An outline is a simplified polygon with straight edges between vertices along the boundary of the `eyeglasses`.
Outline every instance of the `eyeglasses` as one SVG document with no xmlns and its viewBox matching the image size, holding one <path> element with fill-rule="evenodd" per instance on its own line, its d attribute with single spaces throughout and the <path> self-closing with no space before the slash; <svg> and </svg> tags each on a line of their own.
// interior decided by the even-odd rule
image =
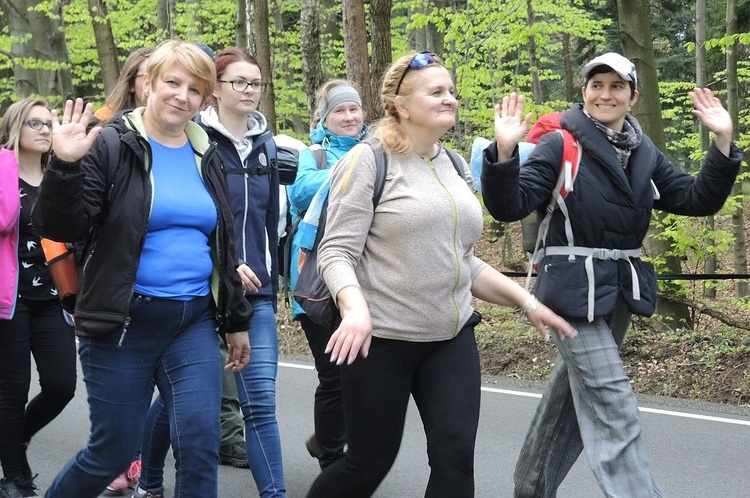
<svg viewBox="0 0 750 498">
<path fill-rule="evenodd" d="M 249 86 L 253 92 L 260 92 L 265 85 L 264 83 L 257 81 L 249 82 L 242 80 L 217 80 L 217 82 L 222 83 L 230 83 L 233 90 L 237 92 L 244 93 Z"/>
<path fill-rule="evenodd" d="M 25 124 L 29 126 L 32 130 L 41 130 L 46 125 L 49 130 L 52 130 L 53 123 L 49 120 L 47 121 L 43 121 L 39 119 L 33 118 L 25 121 Z"/>
<path fill-rule="evenodd" d="M 412 57 L 407 67 L 402 74 L 396 88 L 395 95 L 398 95 L 402 83 L 410 68 L 411 69 L 419 70 L 433 63 L 443 64 L 440 58 L 433 53 L 427 51 L 423 51 L 416 54 Z"/>
</svg>

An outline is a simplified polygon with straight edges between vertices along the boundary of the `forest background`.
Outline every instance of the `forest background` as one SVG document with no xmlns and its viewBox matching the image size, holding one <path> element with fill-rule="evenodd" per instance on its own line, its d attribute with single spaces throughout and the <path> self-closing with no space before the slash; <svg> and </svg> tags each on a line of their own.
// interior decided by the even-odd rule
<svg viewBox="0 0 750 498">
<path fill-rule="evenodd" d="M 492 137 L 492 106 L 504 95 L 515 90 L 527 95 L 534 116 L 554 110 L 563 110 L 580 99 L 580 66 L 601 52 L 618 51 L 636 62 L 641 98 L 632 111 L 656 145 L 685 170 L 696 174 L 709 143 L 708 133 L 695 124 L 687 92 L 697 85 L 711 88 L 726 104 L 735 121 L 735 142 L 745 151 L 750 143 L 750 69 L 747 58 L 750 35 L 750 0 L 698 0 L 691 2 L 663 0 L 186 0 L 0 0 L 0 116 L 11 102 L 27 96 L 42 96 L 58 109 L 65 98 L 79 96 L 99 106 L 116 82 L 120 66 L 131 50 L 173 38 L 203 42 L 217 50 L 232 45 L 247 47 L 258 56 L 265 82 L 261 109 L 273 129 L 307 141 L 315 90 L 329 78 L 347 77 L 359 87 L 369 122 L 382 115 L 377 97 L 381 76 L 394 58 L 410 51 L 428 50 L 440 55 L 455 78 L 460 104 L 456 126 L 445 139 L 467 157 L 474 137 Z M 636 391 L 743 405 L 750 403 L 750 308 L 747 275 L 745 166 L 731 198 L 717 216 L 697 220 L 656 213 L 644 250 L 662 276 L 656 317 L 636 320 L 623 346 L 623 358 Z M 540 380 L 546 378 L 554 362 L 554 347 L 544 343 L 509 310 L 477 304 L 486 319 L 477 330 L 484 373 Z M 526 257 L 520 246 L 520 224 L 498 224 L 489 218 L 476 253 L 503 271 L 524 271 Z M 283 353 L 306 353 L 304 336 L 281 305 L 280 340 Z M 701 277 L 718 273 L 735 278 Z"/>
</svg>

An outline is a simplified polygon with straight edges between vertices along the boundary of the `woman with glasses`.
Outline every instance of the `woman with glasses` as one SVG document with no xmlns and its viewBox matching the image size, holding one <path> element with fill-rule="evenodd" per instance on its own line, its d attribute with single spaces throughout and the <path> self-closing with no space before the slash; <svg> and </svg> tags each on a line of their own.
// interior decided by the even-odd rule
<svg viewBox="0 0 750 498">
<path fill-rule="evenodd" d="M 341 312 L 342 321 L 325 348 L 340 369 L 348 448 L 344 457 L 322 471 L 307 494 L 309 498 L 364 497 L 372 495 L 393 464 L 399 449 L 409 397 L 413 396 L 423 422 L 431 471 L 425 497 L 474 497 L 474 448 L 479 415 L 481 371 L 473 329 L 482 318 L 471 306 L 473 296 L 499 305 L 518 306 L 543 337 L 549 337 L 548 326 L 559 338 L 575 336 L 572 328 L 518 285 L 473 255 L 473 246 L 483 230 L 482 208 L 469 185 L 472 181 L 465 162 L 460 176 L 440 141 L 443 135 L 455 125 L 457 106 L 452 78 L 439 58 L 427 52 L 399 58 L 385 74 L 381 94 L 385 116 L 375 127 L 374 136 L 381 142 L 388 158 L 388 175 L 380 200 L 373 212 L 372 198 L 375 179 L 375 156 L 369 145 L 356 145 L 332 171 L 326 231 L 319 249 L 318 268 Z"/>
<path fill-rule="evenodd" d="M 252 362 L 240 373 L 235 374 L 241 408 L 245 422 L 245 439 L 248 464 L 261 497 L 284 497 L 286 493 L 283 471 L 280 436 L 276 415 L 276 380 L 278 357 L 278 343 L 275 315 L 278 284 L 278 263 L 279 179 L 278 170 L 271 167 L 266 141 L 274 139 L 265 118 L 257 109 L 263 86 L 259 64 L 253 55 L 241 48 L 227 48 L 218 53 L 215 60 L 217 83 L 213 93 L 213 103 L 200 113 L 196 120 L 205 130 L 223 158 L 234 218 L 238 271 L 246 299 L 254 308 L 248 338 L 252 346 Z M 143 469 L 135 497 L 162 491 L 163 465 L 169 442 L 164 429 L 167 417 L 157 401 L 151 411 L 142 450 Z"/>
<path fill-rule="evenodd" d="M 96 498 L 120 472 L 128 468 L 142 441 L 145 420 L 156 385 L 169 413 L 169 427 L 176 457 L 174 498 L 218 496 L 218 457 L 220 438 L 221 360 L 216 350 L 220 339 L 228 343 L 228 360 L 224 367 L 238 372 L 248 364 L 250 353 L 247 332 L 252 311 L 242 292 L 234 246 L 233 218 L 221 158 L 203 129 L 192 121 L 215 87 L 215 67 L 207 55 L 192 43 L 169 40 L 157 47 L 149 59 L 144 88 L 147 98 L 145 106 L 117 116 L 104 130 L 96 127 L 87 133 L 92 108 L 80 100 L 65 103 L 62 125 L 54 125 L 55 149 L 32 215 L 35 226 L 44 236 L 63 241 L 86 239 L 75 312 L 80 362 L 88 393 L 91 427 L 88 444 L 64 465 L 45 495 L 49 498 Z M 116 141 L 117 159 L 111 153 L 106 140 Z"/>
<path fill-rule="evenodd" d="M 149 57 L 153 51 L 153 48 L 140 48 L 133 51 L 124 62 L 116 85 L 106 98 L 105 105 L 95 112 L 96 118 L 103 122 L 109 121 L 116 114 L 121 111 L 133 109 L 145 105 L 144 84 L 144 78 Z"/>
<path fill-rule="evenodd" d="M 27 460 L 26 450 L 32 437 L 58 415 L 73 397 L 76 383 L 75 337 L 72 327 L 66 321 L 59 298 L 42 250 L 40 234 L 31 226 L 31 210 L 36 200 L 43 173 L 49 160 L 52 143 L 52 129 L 54 117 L 43 100 L 30 98 L 11 104 L 0 124 L 0 269 L 0 388 L 0 460 L 4 476 L 0 484 L 11 497 L 13 488 L 25 497 L 35 496 L 34 475 Z M 31 357 L 33 353 L 38 372 L 41 392 L 27 404 L 31 379 Z"/>
<path fill-rule="evenodd" d="M 369 129 L 364 123 L 364 116 L 360 95 L 350 82 L 336 79 L 326 83 L 317 91 L 317 104 L 314 119 L 316 126 L 310 133 L 313 146 L 299 154 L 299 169 L 294 184 L 287 187 L 293 223 L 303 216 L 315 194 L 328 179 L 332 166 L 367 135 Z M 292 316 L 301 323 L 314 358 L 319 381 L 314 400 L 314 433 L 306 442 L 307 451 L 319 461 L 321 468 L 325 468 L 343 456 L 346 442 L 338 367 L 330 362 L 323 351 L 335 328 L 322 327 L 309 319 L 297 302 L 292 300 Z M 297 230 L 292 241 L 291 262 L 298 262 L 302 232 Z M 298 264 L 292 263 L 290 267 L 291 290 L 295 288 L 299 275 Z"/>
</svg>

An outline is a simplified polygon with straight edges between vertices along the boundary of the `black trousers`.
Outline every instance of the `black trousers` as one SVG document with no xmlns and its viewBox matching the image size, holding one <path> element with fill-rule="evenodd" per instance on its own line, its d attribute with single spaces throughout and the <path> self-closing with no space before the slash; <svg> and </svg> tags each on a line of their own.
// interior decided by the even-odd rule
<svg viewBox="0 0 750 498">
<path fill-rule="evenodd" d="M 26 447 L 32 436 L 56 417 L 73 397 L 76 385 L 76 348 L 73 328 L 66 323 L 58 300 L 34 301 L 19 299 L 13 319 L 0 321 L 0 460 L 5 478 L 12 479 L 30 472 L 26 457 Z M 31 354 L 33 354 L 38 372 L 41 392 L 27 404 L 31 378 Z"/>
<path fill-rule="evenodd" d="M 429 498 L 466 498 L 474 496 L 474 450 L 479 417 L 481 379 L 478 353 L 473 330 L 477 320 L 468 324 L 452 340 L 420 343 L 373 338 L 367 359 L 358 357 L 351 365 L 340 366 L 348 447 L 345 457 L 323 470 L 310 489 L 307 498 L 362 498 L 371 496 L 389 471 L 397 455 L 401 442 L 409 396 L 413 396 L 423 422 L 431 471 L 425 494 Z"/>
<path fill-rule="evenodd" d="M 320 467 L 325 468 L 343 456 L 346 442 L 346 434 L 341 391 L 341 382 L 339 370 L 339 366 L 330 362 L 330 355 L 324 353 L 326 345 L 336 328 L 329 329 L 318 325 L 313 322 L 305 315 L 298 315 L 314 358 L 319 381 L 314 398 L 314 420 L 315 436 L 324 456 L 320 458 Z"/>
</svg>

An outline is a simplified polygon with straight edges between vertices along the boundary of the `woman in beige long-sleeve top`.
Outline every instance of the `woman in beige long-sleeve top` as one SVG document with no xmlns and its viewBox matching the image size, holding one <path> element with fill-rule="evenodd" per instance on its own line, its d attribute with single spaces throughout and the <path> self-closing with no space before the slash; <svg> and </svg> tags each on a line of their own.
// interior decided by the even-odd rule
<svg viewBox="0 0 750 498">
<path fill-rule="evenodd" d="M 576 334 L 566 322 L 539 303 L 522 288 L 474 256 L 472 247 L 481 234 L 483 222 L 481 206 L 467 184 L 468 170 L 464 164 L 464 177 L 458 176 L 439 139 L 454 125 L 457 106 L 452 78 L 438 57 L 425 52 L 399 58 L 385 75 L 381 96 L 386 115 L 374 134 L 381 141 L 388 158 L 388 172 L 383 193 L 374 212 L 372 203 L 375 173 L 374 153 L 368 145 L 358 145 L 332 170 L 327 224 L 319 255 L 319 269 L 341 311 L 342 322 L 327 346 L 332 362 L 340 363 L 348 446 L 346 456 L 323 471 L 310 490 L 308 497 L 366 497 L 373 493 L 387 473 L 398 453 L 409 396 L 413 395 L 424 424 L 432 473 L 424 496 L 469 497 L 474 493 L 473 465 L 480 396 L 480 368 L 473 330 L 482 317 L 471 307 L 472 296 L 500 305 L 519 306 L 545 338 L 549 327 L 561 338 Z"/>
</svg>

